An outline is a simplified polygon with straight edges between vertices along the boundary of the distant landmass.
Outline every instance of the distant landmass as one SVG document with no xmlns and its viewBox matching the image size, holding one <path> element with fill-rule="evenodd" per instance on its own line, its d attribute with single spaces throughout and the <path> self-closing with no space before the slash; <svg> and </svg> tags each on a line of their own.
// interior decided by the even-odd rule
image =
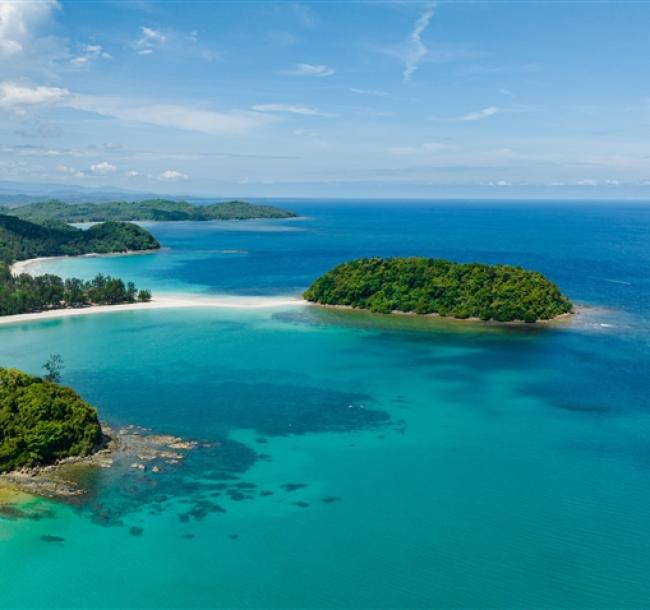
<svg viewBox="0 0 650 610">
<path fill-rule="evenodd" d="M 474 318 L 503 322 L 548 320 L 572 311 L 572 302 L 562 294 L 558 287 L 539 273 L 508 265 L 492 265 L 472 263 L 456 263 L 440 259 L 414 258 L 366 258 L 340 264 L 316 280 L 303 294 L 306 300 L 325 305 L 353 307 L 380 313 L 399 312 L 421 314 L 435 314 L 463 319 Z"/>
<path fill-rule="evenodd" d="M 94 225 L 85 231 L 57 221 L 43 224 L 20 219 L 13 216 L 0 214 L 0 261 L 10 262 L 45 256 L 76 255 L 91 253 L 110 253 L 157 249 L 161 246 L 149 232 L 135 224 L 120 222 L 106 222 Z"/>
<path fill-rule="evenodd" d="M 144 229 L 134 224 L 118 222 L 105 222 L 83 230 L 58 222 L 43 225 L 26 221 L 10 216 L 0 215 L 0 315 L 40 312 L 45 310 L 149 301 L 152 294 L 147 290 L 138 290 L 132 282 L 126 283 L 120 279 L 100 275 L 89 281 L 72 278 L 64 279 L 52 274 L 33 277 L 26 274 L 15 276 L 11 273 L 10 266 L 13 262 L 36 257 L 153 250 L 160 247 L 158 241 Z"/>
<path fill-rule="evenodd" d="M 14 369 L 0 368 L 0 473 L 25 468 L 49 465 L 66 458 L 87 456 L 102 443 L 103 435 L 95 410 L 70 389 L 40 378 L 31 376 Z"/>
<path fill-rule="evenodd" d="M 55 221 L 68 222 L 135 221 L 187 221 L 269 219 L 296 218 L 296 213 L 272 206 L 251 204 L 243 201 L 233 201 L 203 205 L 194 205 L 188 202 L 163 199 L 151 199 L 140 201 L 115 201 L 104 203 L 84 203 L 72 204 L 57 200 L 51 200 L 13 207 L 0 208 L 0 212 L 33 222 Z"/>
</svg>

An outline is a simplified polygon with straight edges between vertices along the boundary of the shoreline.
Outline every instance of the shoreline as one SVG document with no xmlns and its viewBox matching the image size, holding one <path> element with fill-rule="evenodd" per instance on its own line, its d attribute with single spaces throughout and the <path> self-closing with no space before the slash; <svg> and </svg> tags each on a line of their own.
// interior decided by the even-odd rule
<svg viewBox="0 0 650 610">
<path fill-rule="evenodd" d="M 38 257 L 14 262 L 10 268 L 10 272 L 15 276 L 26 273 L 32 275 L 32 268 L 44 262 L 60 260 L 91 258 L 98 258 L 143 255 L 157 253 L 163 250 L 163 248 L 155 248 L 157 249 L 137 250 L 130 250 L 122 252 L 100 253 L 90 253 L 79 255 L 66 255 L 43 257 Z"/>
<path fill-rule="evenodd" d="M 435 319 L 461 323 L 471 323 L 486 326 L 504 326 L 527 327 L 534 328 L 539 325 L 549 325 L 570 322 L 573 316 L 582 313 L 584 308 L 576 307 L 571 311 L 557 316 L 551 319 L 540 319 L 534 322 L 527 322 L 523 320 L 500 321 L 492 320 L 484 320 L 478 317 L 458 318 L 451 316 L 443 316 L 437 313 L 420 314 L 398 310 L 393 310 L 389 313 L 382 313 L 374 312 L 368 309 L 355 307 L 347 305 L 332 305 L 309 301 L 305 303 L 327 310 L 352 311 L 382 316 L 407 316 L 422 319 Z"/>
<path fill-rule="evenodd" d="M 297 297 L 234 296 L 226 295 L 205 297 L 198 295 L 187 294 L 175 295 L 154 296 L 151 301 L 142 303 L 131 303 L 112 305 L 96 305 L 78 308 L 67 308 L 28 313 L 0 316 L 0 325 L 39 321 L 89 315 L 135 311 L 192 308 L 202 307 L 208 308 L 243 309 L 264 309 L 277 307 L 298 306 L 304 306 L 307 302 Z"/>
</svg>

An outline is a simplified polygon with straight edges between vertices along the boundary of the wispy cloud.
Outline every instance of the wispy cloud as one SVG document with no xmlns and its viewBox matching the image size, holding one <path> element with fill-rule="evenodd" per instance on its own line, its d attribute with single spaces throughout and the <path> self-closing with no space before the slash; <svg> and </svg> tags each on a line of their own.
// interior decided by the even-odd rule
<svg viewBox="0 0 650 610">
<path fill-rule="evenodd" d="M 153 54 L 155 48 L 167 42 L 168 36 L 161 31 L 145 26 L 141 26 L 141 36 L 136 42 L 134 46 L 139 55 L 148 55 Z"/>
<path fill-rule="evenodd" d="M 319 64 L 297 63 L 290 69 L 282 71 L 283 74 L 298 76 L 325 77 L 333 75 L 335 73 L 335 69 L 326 65 Z"/>
<path fill-rule="evenodd" d="M 17 109 L 27 106 L 34 106 L 57 103 L 70 96 L 70 91 L 64 88 L 41 86 L 36 86 L 28 84 L 20 84 L 10 81 L 5 81 L 0 84 L 0 107 L 6 108 Z"/>
<path fill-rule="evenodd" d="M 135 121 L 152 125 L 182 129 L 220 136 L 244 134 L 273 120 L 270 116 L 262 113 L 240 110 L 221 112 L 201 109 L 183 105 L 152 103 L 119 98 L 72 95 L 64 102 L 66 106 L 85 111 L 126 121 Z"/>
<path fill-rule="evenodd" d="M 475 121 L 484 119 L 495 115 L 499 113 L 499 109 L 495 106 L 491 106 L 475 112 L 471 112 L 467 114 L 462 116 L 459 120 L 464 121 Z"/>
<path fill-rule="evenodd" d="M 111 55 L 107 52 L 104 49 L 101 45 L 95 44 L 84 44 L 82 47 L 81 53 L 70 60 L 72 64 L 79 67 L 87 65 L 94 60 L 103 59 L 111 59 Z"/>
<path fill-rule="evenodd" d="M 275 112 L 295 114 L 309 116 L 320 116 L 327 117 L 336 116 L 329 113 L 322 112 L 318 108 L 314 107 L 302 106 L 286 104 L 279 104 L 257 104 L 252 106 L 252 110 L 259 112 L 269 112 L 273 113 Z"/>
<path fill-rule="evenodd" d="M 430 4 L 420 15 L 416 21 L 409 37 L 407 49 L 404 55 L 404 65 L 403 78 L 404 82 L 410 81 L 413 75 L 418 68 L 419 64 L 428 54 L 428 50 L 422 41 L 422 35 L 427 28 L 434 12 L 435 4 Z"/>
<path fill-rule="evenodd" d="M 379 90 L 367 89 L 350 87 L 350 92 L 360 95 L 364 95 L 378 97 L 388 97 L 389 95 L 387 92 Z"/>
</svg>

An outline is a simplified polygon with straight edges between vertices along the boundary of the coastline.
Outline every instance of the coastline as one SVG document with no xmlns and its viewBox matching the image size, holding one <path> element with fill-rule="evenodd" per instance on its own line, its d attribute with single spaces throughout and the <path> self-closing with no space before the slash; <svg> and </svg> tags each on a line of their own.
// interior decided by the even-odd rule
<svg viewBox="0 0 650 610">
<path fill-rule="evenodd" d="M 162 248 L 139 250 L 131 250 L 122 252 L 104 253 L 91 253 L 79 255 L 66 255 L 46 257 L 39 257 L 18 261 L 12 264 L 9 271 L 15 276 L 25 273 L 32 274 L 33 268 L 44 262 L 51 261 L 71 259 L 96 258 L 143 255 L 151 254 L 160 252 Z"/>
<path fill-rule="evenodd" d="M 393 310 L 389 313 L 383 313 L 373 312 L 369 309 L 359 308 L 347 305 L 337 305 L 323 304 L 318 302 L 306 301 L 306 303 L 326 310 L 352 311 L 382 316 L 407 316 L 422 319 L 436 319 L 461 323 L 471 323 L 486 326 L 500 326 L 535 327 L 539 325 L 551 325 L 570 322 L 573 316 L 581 313 L 584 308 L 576 307 L 570 312 L 562 314 L 550 319 L 541 319 L 534 322 L 527 322 L 523 320 L 500 321 L 492 320 L 483 320 L 477 317 L 459 318 L 451 316 L 443 316 L 437 313 L 420 314 L 398 310 Z"/>
<path fill-rule="evenodd" d="M 188 294 L 173 295 L 175 294 L 154 297 L 151 301 L 142 303 L 131 303 L 112 305 L 100 305 L 77 308 L 70 308 L 51 310 L 40 312 L 18 314 L 6 316 L 0 316 L 0 325 L 20 323 L 98 314 L 148 310 L 203 307 L 208 308 L 255 309 L 306 305 L 306 301 L 298 298 L 289 297 L 237 296 L 223 295 L 210 297 Z"/>
</svg>

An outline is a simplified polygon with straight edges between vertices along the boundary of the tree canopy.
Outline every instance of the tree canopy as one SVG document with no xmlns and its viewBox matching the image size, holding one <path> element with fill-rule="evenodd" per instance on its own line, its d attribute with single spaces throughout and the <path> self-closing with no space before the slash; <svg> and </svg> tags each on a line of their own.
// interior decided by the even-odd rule
<svg viewBox="0 0 650 610">
<path fill-rule="evenodd" d="M 125 282 L 121 279 L 99 274 L 93 279 L 88 281 L 75 278 L 63 279 L 57 275 L 49 274 L 38 276 L 23 274 L 14 277 L 6 264 L 0 263 L 0 316 L 27 313 L 40 312 L 46 310 L 83 307 L 91 305 L 114 305 L 124 303 L 142 302 L 151 300 L 151 293 L 147 290 L 138 290 L 132 282 Z"/>
<path fill-rule="evenodd" d="M 31 376 L 14 369 L 0 368 L 0 473 L 27 467 L 51 464 L 67 457 L 88 455 L 102 441 L 102 434 L 95 410 L 85 402 L 71 389 L 40 378 Z"/>
<path fill-rule="evenodd" d="M 340 264 L 316 280 L 303 294 L 306 300 L 326 305 L 342 305 L 383 313 L 395 311 L 466 318 L 475 317 L 484 320 L 532 322 L 549 319 L 571 311 L 572 304 L 555 285 L 539 273 L 508 265 L 492 265 L 473 263 L 456 263 L 440 259 L 414 258 L 366 258 Z"/>
<path fill-rule="evenodd" d="M 131 221 L 231 220 L 287 218 L 296 217 L 295 213 L 274 206 L 252 204 L 244 201 L 232 201 L 203 205 L 196 205 L 183 201 L 152 199 L 135 202 L 121 201 L 102 203 L 69 204 L 58 200 L 52 200 L 13 207 L 1 209 L 2 213 L 34 222 L 54 221 L 71 222 Z"/>
<path fill-rule="evenodd" d="M 12 216 L 0 214 L 0 261 L 10 262 L 43 256 L 76 255 L 90 253 L 107 253 L 156 249 L 160 247 L 156 239 L 144 229 L 134 224 L 121 222 L 106 222 L 94 225 L 85 231 L 57 221 L 50 221 L 44 224 L 26 221 Z"/>
</svg>

